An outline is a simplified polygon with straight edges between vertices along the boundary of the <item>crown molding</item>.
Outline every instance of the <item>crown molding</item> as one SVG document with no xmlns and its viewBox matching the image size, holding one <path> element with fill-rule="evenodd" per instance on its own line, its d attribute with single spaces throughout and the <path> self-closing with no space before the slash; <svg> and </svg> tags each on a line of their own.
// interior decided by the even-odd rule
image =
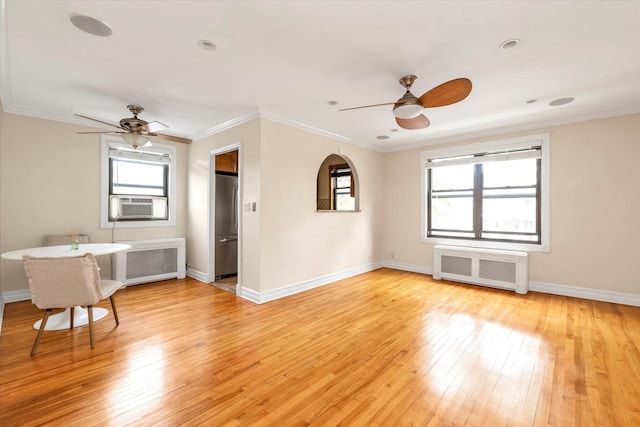
<svg viewBox="0 0 640 427">
<path fill-rule="evenodd" d="M 233 128 L 256 119 L 260 117 L 259 111 L 258 109 L 245 113 L 237 117 L 222 123 L 206 129 L 197 132 L 191 135 L 189 138 L 195 141 Z"/>
<path fill-rule="evenodd" d="M 595 112 L 587 113 L 566 118 L 554 120 L 549 120 L 530 122 L 517 125 L 500 127 L 491 129 L 458 134 L 448 137 L 435 138 L 419 142 L 388 147 L 378 151 L 385 152 L 391 152 L 402 151 L 420 148 L 425 148 L 430 146 L 447 144 L 465 141 L 472 139 L 491 137 L 519 132 L 546 129 L 552 127 L 615 117 L 640 113 L 640 106 L 632 107 Z"/>
</svg>

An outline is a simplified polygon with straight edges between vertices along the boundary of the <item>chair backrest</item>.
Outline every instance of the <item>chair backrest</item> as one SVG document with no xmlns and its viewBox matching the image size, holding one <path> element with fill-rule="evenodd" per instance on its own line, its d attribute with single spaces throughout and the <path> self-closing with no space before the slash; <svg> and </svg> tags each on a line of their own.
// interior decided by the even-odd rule
<svg viewBox="0 0 640 427">
<path fill-rule="evenodd" d="M 89 253 L 83 256 L 73 257 L 39 258 L 23 256 L 24 269 L 27 276 L 33 303 L 39 308 L 43 309 L 50 308 L 64 308 L 82 305 L 93 305 L 101 299 L 100 280 L 98 265 L 93 254 Z"/>
<path fill-rule="evenodd" d="M 42 246 L 70 245 L 73 239 L 71 234 L 67 235 L 44 235 L 42 239 Z M 80 234 L 77 236 L 79 244 L 86 244 L 90 243 L 90 237 L 85 234 Z"/>
</svg>

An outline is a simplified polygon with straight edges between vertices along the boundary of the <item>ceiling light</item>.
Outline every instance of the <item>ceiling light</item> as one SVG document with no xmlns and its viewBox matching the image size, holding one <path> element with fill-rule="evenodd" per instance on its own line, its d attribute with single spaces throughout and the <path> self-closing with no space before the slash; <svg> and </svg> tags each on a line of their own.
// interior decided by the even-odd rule
<svg viewBox="0 0 640 427">
<path fill-rule="evenodd" d="M 394 128 L 390 129 L 390 132 L 396 132 L 399 130 L 397 128 Z"/>
<path fill-rule="evenodd" d="M 200 40 L 198 43 L 198 44 L 202 49 L 207 50 L 213 50 L 217 49 L 217 47 L 213 42 L 206 40 Z"/>
<path fill-rule="evenodd" d="M 409 92 L 406 92 L 404 96 L 396 103 L 393 109 L 393 114 L 398 118 L 405 119 L 409 119 L 414 118 L 420 115 L 424 108 L 420 102 L 418 98 L 417 98 Z"/>
<path fill-rule="evenodd" d="M 520 42 L 520 40 L 516 38 L 515 38 L 504 41 L 498 47 L 502 50 L 508 50 L 513 48 L 517 46 Z"/>
<path fill-rule="evenodd" d="M 148 138 L 142 135 L 134 133 L 125 133 L 120 135 L 124 140 L 128 144 L 136 148 L 143 146 L 150 146 L 152 145 Z"/>
<path fill-rule="evenodd" d="M 574 98 L 572 97 L 566 97 L 564 98 L 560 98 L 552 101 L 547 105 L 552 106 L 559 106 L 564 105 L 570 103 L 574 101 Z"/>
<path fill-rule="evenodd" d="M 331 100 L 326 103 L 329 105 L 334 106 L 338 104 L 338 102 L 334 100 Z"/>
<path fill-rule="evenodd" d="M 94 17 L 84 15 L 76 14 L 71 14 L 70 19 L 71 23 L 77 28 L 86 33 L 97 36 L 104 37 L 110 36 L 112 32 L 111 28 L 105 23 L 101 21 Z"/>
<path fill-rule="evenodd" d="M 380 135 L 375 138 L 379 140 L 384 140 L 389 139 L 389 136 L 385 135 Z"/>
<path fill-rule="evenodd" d="M 528 104 L 532 104 L 538 101 L 536 100 L 538 99 L 530 99 L 525 102 Z"/>
</svg>

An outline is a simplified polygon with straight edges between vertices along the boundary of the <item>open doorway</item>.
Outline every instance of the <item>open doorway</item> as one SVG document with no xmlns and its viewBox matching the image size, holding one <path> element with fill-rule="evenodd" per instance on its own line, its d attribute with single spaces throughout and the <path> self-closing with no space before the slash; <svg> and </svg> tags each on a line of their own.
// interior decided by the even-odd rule
<svg viewBox="0 0 640 427">
<path fill-rule="evenodd" d="M 238 260 L 239 228 L 239 150 L 237 148 L 215 154 L 215 170 L 213 178 L 213 195 L 212 199 L 213 227 L 213 257 L 212 264 L 213 268 L 214 286 L 236 295 L 239 293 L 238 278 L 239 264 Z"/>
</svg>

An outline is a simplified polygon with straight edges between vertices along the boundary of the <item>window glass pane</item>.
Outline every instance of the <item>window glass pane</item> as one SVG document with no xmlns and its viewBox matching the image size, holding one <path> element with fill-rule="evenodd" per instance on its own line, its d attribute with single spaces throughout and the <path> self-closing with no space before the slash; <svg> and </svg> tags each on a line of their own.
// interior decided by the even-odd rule
<svg viewBox="0 0 640 427">
<path fill-rule="evenodd" d="M 458 165 L 454 166 L 439 167 L 431 169 L 431 182 L 432 190 L 472 189 L 473 188 L 474 180 L 474 165 Z"/>
<path fill-rule="evenodd" d="M 483 201 L 483 232 L 495 231 L 510 232 L 536 232 L 536 201 L 535 197 L 503 198 L 485 198 Z"/>
<path fill-rule="evenodd" d="M 336 178 L 337 181 L 336 184 L 337 187 L 340 188 L 350 187 L 351 183 L 351 177 L 349 176 L 341 176 Z"/>
<path fill-rule="evenodd" d="M 523 159 L 516 160 L 489 162 L 483 164 L 483 171 L 484 187 L 528 186 L 536 184 L 537 174 L 537 159 Z"/>
<path fill-rule="evenodd" d="M 336 194 L 336 203 L 335 210 L 355 210 L 355 198 L 350 196 L 349 190 L 345 193 L 340 192 Z"/>
<path fill-rule="evenodd" d="M 440 196 L 432 198 L 431 203 L 431 228 L 436 229 L 440 229 L 473 231 L 473 203 L 472 194 L 469 190 L 464 197 L 454 197 Z"/>
<path fill-rule="evenodd" d="M 112 159 L 112 194 L 156 195 L 161 196 L 165 195 L 165 171 L 166 165 L 158 164 L 141 163 L 123 160 Z"/>
</svg>

